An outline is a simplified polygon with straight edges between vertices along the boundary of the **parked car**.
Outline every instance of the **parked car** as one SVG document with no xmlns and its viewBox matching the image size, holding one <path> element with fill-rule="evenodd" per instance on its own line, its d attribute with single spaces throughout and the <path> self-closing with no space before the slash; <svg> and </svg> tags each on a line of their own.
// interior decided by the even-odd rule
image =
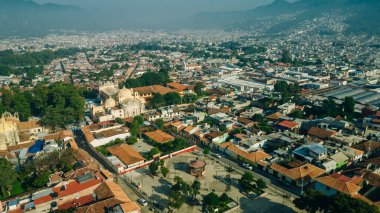
<svg viewBox="0 0 380 213">
<path fill-rule="evenodd" d="M 246 163 L 243 163 L 242 166 L 247 169 L 252 170 L 253 170 L 253 168 L 250 164 Z"/>
<path fill-rule="evenodd" d="M 146 200 L 141 198 L 139 200 L 138 198 L 138 203 L 143 206 L 147 206 L 148 204 Z"/>
<path fill-rule="evenodd" d="M 217 158 L 221 158 L 222 156 L 219 154 L 218 154 L 213 155 Z"/>
</svg>

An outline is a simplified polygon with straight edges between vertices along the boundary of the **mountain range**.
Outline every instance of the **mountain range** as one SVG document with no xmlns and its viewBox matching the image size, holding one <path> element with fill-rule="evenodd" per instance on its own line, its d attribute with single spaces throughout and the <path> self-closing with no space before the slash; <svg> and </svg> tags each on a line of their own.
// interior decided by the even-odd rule
<svg viewBox="0 0 380 213">
<path fill-rule="evenodd" d="M 143 20 L 136 18 L 132 15 L 124 14 L 108 11 L 103 14 L 98 11 L 91 11 L 78 7 L 54 4 L 38 4 L 31 0 L 0 0 L 0 37 L 40 35 L 59 30 L 70 30 L 99 31 L 121 29 L 139 29 L 144 28 L 167 29 L 180 29 L 184 28 L 203 29 L 248 30 L 255 30 L 264 33 L 278 33 L 293 29 L 303 25 L 313 23 L 326 17 L 331 20 L 341 20 L 341 24 L 345 26 L 342 32 L 349 33 L 365 33 L 376 34 L 380 33 L 380 0 L 300 0 L 291 3 L 285 0 L 277 0 L 270 4 L 252 9 L 241 11 L 207 13 L 199 13 L 188 18 L 178 20 L 174 17 L 172 22 L 156 23 L 147 20 Z M 321 24 L 317 28 L 325 33 L 335 33 L 341 29 L 332 29 Z"/>
<path fill-rule="evenodd" d="M 373 34 L 380 33 L 380 0 L 300 0 L 292 3 L 284 0 L 276 0 L 271 4 L 255 8 L 251 10 L 213 13 L 201 13 L 192 17 L 188 21 L 191 27 L 202 28 L 216 27 L 224 29 L 249 29 L 268 28 L 264 31 L 271 33 L 275 33 L 288 30 L 302 23 L 320 18 L 324 16 L 337 17 L 343 17 L 342 23 L 347 26 L 344 31 L 347 33 L 369 33 Z"/>
</svg>

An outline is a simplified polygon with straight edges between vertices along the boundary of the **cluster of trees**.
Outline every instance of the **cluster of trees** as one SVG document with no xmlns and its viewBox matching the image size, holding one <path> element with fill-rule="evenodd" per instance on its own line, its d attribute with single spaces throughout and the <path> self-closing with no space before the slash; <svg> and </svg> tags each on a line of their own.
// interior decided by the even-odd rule
<svg viewBox="0 0 380 213">
<path fill-rule="evenodd" d="M 281 102 L 284 103 L 289 102 L 287 101 L 292 100 L 297 101 L 299 98 L 300 88 L 298 84 L 289 84 L 285 81 L 279 81 L 274 85 L 274 89 L 275 91 L 280 93 L 281 95 Z"/>
<path fill-rule="evenodd" d="M 95 80 L 102 80 L 111 78 L 114 74 L 114 71 L 121 68 L 120 67 L 117 63 L 115 63 L 111 65 L 110 68 L 104 68 L 104 69 L 97 73 L 90 73 L 90 78 L 95 78 Z M 127 64 L 126 64 L 127 65 L 126 67 L 130 66 Z"/>
<path fill-rule="evenodd" d="M 180 177 L 176 176 L 174 179 L 175 183 L 171 188 L 169 196 L 169 203 L 170 207 L 177 209 L 181 208 L 181 207 L 188 197 L 189 195 L 194 200 L 196 200 L 197 195 L 199 194 L 199 190 L 201 189 L 201 184 L 198 180 L 194 180 L 194 181 L 191 185 L 187 183 Z"/>
<path fill-rule="evenodd" d="M 327 196 L 318 191 L 310 190 L 298 198 L 293 201 L 297 208 L 313 213 L 320 212 L 351 212 L 374 213 L 379 213 L 380 211 L 378 207 L 367 203 L 359 199 L 356 199 L 344 194 L 340 193 L 333 196 Z"/>
<path fill-rule="evenodd" d="M 155 85 L 159 84 L 160 85 L 164 85 L 167 83 L 171 82 L 171 81 L 169 77 L 169 72 L 171 69 L 169 61 L 166 61 L 166 60 L 159 64 L 158 65 L 160 68 L 158 72 L 155 72 L 149 71 L 143 74 L 140 78 L 132 79 L 130 78 L 125 81 L 124 86 L 127 88 L 134 88 L 138 87 Z"/>
<path fill-rule="evenodd" d="M 54 129 L 58 127 L 64 127 L 68 124 L 80 121 L 83 117 L 84 113 L 84 107 L 85 101 L 81 94 L 80 90 L 69 84 L 57 83 L 49 86 L 50 87 L 37 86 L 32 90 L 23 92 L 19 91 L 1 90 L 2 94 L 0 101 L 0 113 L 7 111 L 13 113 L 18 112 L 21 121 L 27 121 L 31 115 L 41 117 L 41 124 Z"/>
<path fill-rule="evenodd" d="M 272 128 L 268 123 L 268 119 L 261 114 L 255 114 L 252 118 L 253 121 L 257 122 L 254 127 L 263 131 L 267 133 L 268 133 L 272 132 Z"/>
<path fill-rule="evenodd" d="M 27 191 L 44 187 L 48 183 L 50 175 L 56 171 L 60 171 L 67 172 L 71 170 L 76 166 L 74 156 L 76 152 L 72 149 L 64 149 L 64 150 L 47 153 L 21 164 L 17 172 L 12 164 L 7 160 L 3 158 L 0 158 L 0 183 L 1 193 L 2 197 L 7 197 L 11 195 L 11 194 L 7 192 L 13 191 L 12 188 L 16 186 L 22 187 L 20 192 Z"/>
<path fill-rule="evenodd" d="M 118 138 L 106 144 L 98 147 L 96 147 L 96 150 L 100 152 L 105 156 L 109 156 L 111 155 L 107 149 L 109 147 L 119 145 L 125 143 L 127 139 L 126 137 L 126 140 L 123 140 Z"/>
<path fill-rule="evenodd" d="M 157 175 L 159 171 L 162 174 L 165 179 L 166 177 L 170 172 L 170 170 L 166 167 L 164 167 L 164 160 L 159 160 L 161 161 L 157 161 L 149 165 L 149 169 L 150 171 L 153 175 Z M 156 154 L 152 155 L 153 154 L 151 153 L 150 152 L 151 156 L 153 156 Z M 154 148 L 150 151 L 152 152 L 153 149 L 156 149 Z M 156 153 L 157 154 L 160 152 Z"/>
<path fill-rule="evenodd" d="M 11 74 L 21 74 L 26 72 L 24 71 L 30 71 L 31 68 L 36 69 L 37 67 L 41 68 L 41 65 L 45 65 L 49 63 L 53 60 L 58 58 L 67 57 L 75 54 L 79 52 L 83 51 L 83 49 L 75 48 L 71 48 L 67 49 L 60 49 L 55 51 L 49 50 L 45 50 L 38 52 L 34 52 L 16 53 L 11 50 L 0 51 L 0 75 L 7 76 Z M 40 74 L 41 70 L 37 70 L 40 72 L 29 74 L 30 75 Z M 18 68 L 20 67 L 26 67 L 24 68 Z M 37 72 L 35 71 L 31 70 L 33 72 Z"/>
<path fill-rule="evenodd" d="M 342 104 L 338 104 L 331 98 L 328 99 L 323 101 L 321 106 L 316 106 L 314 105 L 310 107 L 305 107 L 305 111 L 306 115 L 310 116 L 311 115 L 318 117 L 325 117 L 329 116 L 331 117 L 335 117 L 339 115 L 345 117 L 349 120 L 350 120 L 356 117 L 360 117 L 360 113 L 356 113 L 355 110 L 355 102 L 353 98 L 351 97 L 345 97 L 345 98 Z"/>
<path fill-rule="evenodd" d="M 302 61 L 297 59 L 293 59 L 293 58 L 289 50 L 287 49 L 283 49 L 282 52 L 281 62 L 291 64 L 294 66 L 302 66 L 315 65 L 319 65 L 323 64 L 322 60 L 318 58 L 315 62 L 307 61 Z"/>
<path fill-rule="evenodd" d="M 174 92 L 170 92 L 163 95 L 162 95 L 159 93 L 155 93 L 150 101 L 150 103 L 151 107 L 156 108 L 164 106 L 171 105 L 180 104 L 182 100 L 180 95 L 178 93 Z"/>
<path fill-rule="evenodd" d="M 167 154 L 177 151 L 181 150 L 188 147 L 187 143 L 186 143 L 185 139 L 181 138 L 177 138 L 172 141 L 162 144 L 159 145 L 159 149 L 164 155 Z"/>
<path fill-rule="evenodd" d="M 253 173 L 247 172 L 245 173 L 244 173 L 239 181 L 241 188 L 245 193 L 251 192 L 252 191 L 258 194 L 262 194 L 264 189 L 267 188 L 266 182 L 261 179 L 255 180 L 252 174 Z"/>
<path fill-rule="evenodd" d="M 225 193 L 224 193 L 220 196 L 219 196 L 213 192 L 211 192 L 205 196 L 203 202 L 204 208 L 208 209 L 208 212 L 214 212 L 216 208 L 217 210 L 218 208 L 218 212 L 223 212 L 229 208 L 227 205 L 231 202 L 234 201 Z"/>
</svg>

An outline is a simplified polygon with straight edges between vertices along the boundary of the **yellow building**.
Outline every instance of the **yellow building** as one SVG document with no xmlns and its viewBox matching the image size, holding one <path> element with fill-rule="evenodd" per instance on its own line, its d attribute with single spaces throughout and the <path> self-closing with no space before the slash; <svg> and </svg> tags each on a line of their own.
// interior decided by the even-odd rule
<svg viewBox="0 0 380 213">
<path fill-rule="evenodd" d="M 0 151 L 6 151 L 12 148 L 12 147 L 27 144 L 31 142 L 36 139 L 38 134 L 43 132 L 43 128 L 39 126 L 38 121 L 34 120 L 29 121 L 25 122 L 20 122 L 17 112 L 13 116 L 11 113 L 5 112 L 0 119 Z"/>
</svg>

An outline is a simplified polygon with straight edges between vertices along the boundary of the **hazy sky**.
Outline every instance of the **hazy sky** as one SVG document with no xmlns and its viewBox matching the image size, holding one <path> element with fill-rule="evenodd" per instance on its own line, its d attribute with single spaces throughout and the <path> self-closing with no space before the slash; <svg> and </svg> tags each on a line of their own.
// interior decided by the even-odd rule
<svg viewBox="0 0 380 213">
<path fill-rule="evenodd" d="M 176 23 L 202 12 L 215 12 L 226 11 L 247 10 L 256 8 L 258 6 L 269 4 L 275 0 L 34 0 L 35 2 L 42 3 L 56 3 L 66 5 L 71 5 L 78 6 L 84 9 L 92 12 L 92 14 L 99 14 L 95 16 L 98 22 L 110 23 L 114 24 L 123 25 L 123 22 L 128 22 L 135 23 L 135 25 L 151 27 L 158 26 L 162 24 L 167 25 L 171 23 Z"/>
<path fill-rule="evenodd" d="M 85 9 L 123 9 L 127 10 L 134 9 L 159 10 L 163 10 L 174 9 L 181 12 L 184 15 L 190 14 L 194 14 L 200 12 L 230 11 L 233 10 L 243 10 L 252 9 L 256 7 L 261 5 L 266 4 L 273 2 L 273 0 L 35 0 L 36 2 L 43 3 L 50 2 L 54 3 L 74 5 L 79 6 Z"/>
</svg>

